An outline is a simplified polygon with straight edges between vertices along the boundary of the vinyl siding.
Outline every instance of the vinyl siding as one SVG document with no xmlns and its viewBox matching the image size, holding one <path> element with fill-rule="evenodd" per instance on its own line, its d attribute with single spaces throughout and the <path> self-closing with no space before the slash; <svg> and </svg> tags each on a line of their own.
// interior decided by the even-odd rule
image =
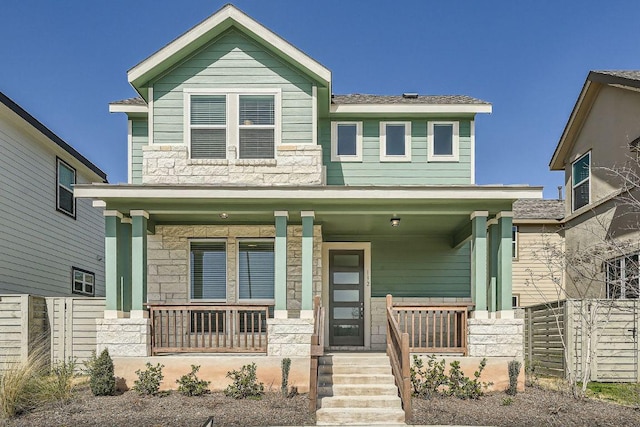
<svg viewBox="0 0 640 427">
<path fill-rule="evenodd" d="M 44 296 L 71 295 L 71 280 L 72 266 L 94 272 L 96 281 L 96 295 L 104 295 L 104 224 L 101 211 L 92 207 L 91 200 L 76 200 L 76 220 L 56 210 L 56 154 L 75 168 L 78 183 L 89 183 L 89 175 L 83 174 L 84 166 L 63 151 L 56 147 L 39 133 L 21 122 L 16 126 L 17 119 L 13 114 L 0 111 L 0 212 L 0 293 L 27 293 Z"/>
<path fill-rule="evenodd" d="M 453 185 L 471 184 L 471 123 L 468 119 L 460 120 L 459 133 L 459 162 L 427 162 L 427 123 L 429 119 L 406 119 L 401 118 L 385 119 L 372 119 L 360 120 L 352 117 L 347 119 L 332 119 L 336 121 L 363 121 L 363 153 L 362 162 L 331 162 L 331 120 L 325 119 L 319 122 L 319 140 L 323 148 L 323 161 L 327 168 L 327 184 L 332 185 Z M 380 121 L 411 121 L 411 162 L 380 162 Z M 444 121 L 455 121 L 455 118 L 439 118 L 433 120 Z"/>
<path fill-rule="evenodd" d="M 255 88 L 280 88 L 282 92 L 282 144 L 312 144 L 312 81 L 270 53 L 264 48 L 235 30 L 230 30 L 198 52 L 152 83 L 154 103 L 153 102 L 154 144 L 183 144 L 184 111 L 183 89 L 188 88 L 210 89 L 221 88 L 250 89 Z"/>
<path fill-rule="evenodd" d="M 132 119 L 132 156 L 131 154 L 132 164 L 131 170 L 132 174 L 132 184 L 142 184 L 142 164 L 143 158 L 142 147 L 148 144 L 148 120 L 146 119 Z"/>
<path fill-rule="evenodd" d="M 518 224 L 518 253 L 512 264 L 512 293 L 520 296 L 519 306 L 526 307 L 536 304 L 549 302 L 564 298 L 564 294 L 549 276 L 552 271 L 558 279 L 562 281 L 563 273 L 557 269 L 555 265 L 550 265 L 544 261 L 545 257 L 545 245 L 557 246 L 561 251 L 563 243 L 563 237 L 560 231 L 556 232 L 556 226 L 529 225 Z"/>
</svg>

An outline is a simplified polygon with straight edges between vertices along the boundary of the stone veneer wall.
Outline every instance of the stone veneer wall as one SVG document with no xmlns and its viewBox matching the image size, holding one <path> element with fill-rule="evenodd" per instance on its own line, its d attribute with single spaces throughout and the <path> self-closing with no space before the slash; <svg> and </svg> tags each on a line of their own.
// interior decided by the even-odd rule
<svg viewBox="0 0 640 427">
<path fill-rule="evenodd" d="M 145 318 L 116 318 L 114 319 L 96 319 L 96 353 L 99 354 L 103 349 L 108 348 L 109 352 L 112 357 L 145 357 L 151 355 L 151 331 L 150 320 Z"/>
<path fill-rule="evenodd" d="M 286 145 L 276 146 L 276 159 L 236 159 L 235 147 L 229 147 L 228 159 L 189 159 L 188 147 L 182 145 L 157 145 L 143 146 L 142 184 L 222 184 L 262 186 L 290 186 L 323 185 L 322 146 L 310 145 Z"/>
<path fill-rule="evenodd" d="M 382 297 L 373 297 L 371 300 L 371 350 L 386 350 L 386 298 Z M 413 297 L 393 297 L 394 304 L 427 304 L 450 303 L 471 303 L 471 298 L 441 297 L 423 298 Z"/>
<path fill-rule="evenodd" d="M 155 234 L 148 236 L 148 301 L 152 303 L 184 303 L 189 301 L 189 239 L 204 239 L 208 238 L 225 239 L 227 243 L 227 303 L 238 303 L 236 277 L 237 238 L 273 238 L 275 234 L 275 225 L 224 226 L 220 225 L 156 225 Z M 287 230 L 287 309 L 292 311 L 289 316 L 296 317 L 300 309 L 301 300 L 302 266 L 302 225 L 288 225 Z M 313 295 L 320 295 L 322 280 L 322 233 L 320 225 L 314 225 L 313 271 Z"/>
<path fill-rule="evenodd" d="M 523 359 L 524 337 L 524 319 L 468 319 L 468 348 L 469 356 L 488 357 L 509 357 Z"/>
</svg>

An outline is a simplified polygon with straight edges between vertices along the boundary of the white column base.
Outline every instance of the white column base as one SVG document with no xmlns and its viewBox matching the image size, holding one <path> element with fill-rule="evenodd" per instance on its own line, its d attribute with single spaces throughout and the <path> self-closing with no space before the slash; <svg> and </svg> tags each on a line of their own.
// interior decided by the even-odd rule
<svg viewBox="0 0 640 427">
<path fill-rule="evenodd" d="M 485 310 L 475 310 L 470 313 L 470 318 L 475 319 L 489 319 L 489 312 Z"/>
<path fill-rule="evenodd" d="M 300 318 L 303 319 L 313 319 L 314 317 L 314 310 L 301 310 L 300 313 Z"/>
<path fill-rule="evenodd" d="M 514 310 L 503 310 L 501 311 L 496 312 L 496 318 L 499 319 L 515 319 Z"/>
<path fill-rule="evenodd" d="M 277 319 L 287 319 L 288 317 L 288 310 L 274 310 L 274 318 Z"/>
<path fill-rule="evenodd" d="M 119 310 L 105 310 L 104 313 L 104 319 L 113 319 L 126 318 L 126 316 L 124 312 Z"/>
<path fill-rule="evenodd" d="M 145 319 L 149 318 L 149 312 L 146 310 L 131 310 L 130 314 L 130 318 L 135 319 Z"/>
</svg>

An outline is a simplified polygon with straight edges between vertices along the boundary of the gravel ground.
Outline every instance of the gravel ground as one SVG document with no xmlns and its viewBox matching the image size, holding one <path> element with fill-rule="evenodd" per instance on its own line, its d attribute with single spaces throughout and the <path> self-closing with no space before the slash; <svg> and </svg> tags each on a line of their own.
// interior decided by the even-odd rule
<svg viewBox="0 0 640 427">
<path fill-rule="evenodd" d="M 305 394 L 287 400 L 278 393 L 268 393 L 260 400 L 237 400 L 215 393 L 200 397 L 185 397 L 175 392 L 163 397 L 142 397 L 130 391 L 118 396 L 108 397 L 93 397 L 86 386 L 79 390 L 75 399 L 69 404 L 48 404 L 9 421 L 0 421 L 0 426 L 7 427 L 46 426 L 57 427 L 109 426 L 118 427 L 202 426 L 209 417 L 213 416 L 217 426 L 315 425 L 314 418 L 308 411 L 308 401 Z M 453 398 L 413 399 L 413 423 L 418 424 L 489 426 L 640 426 L 640 410 L 597 400 L 576 401 L 569 394 L 535 388 L 528 388 L 512 398 L 510 406 L 504 404 L 508 396 L 502 392 L 488 394 L 479 400 L 465 401 Z"/>
</svg>

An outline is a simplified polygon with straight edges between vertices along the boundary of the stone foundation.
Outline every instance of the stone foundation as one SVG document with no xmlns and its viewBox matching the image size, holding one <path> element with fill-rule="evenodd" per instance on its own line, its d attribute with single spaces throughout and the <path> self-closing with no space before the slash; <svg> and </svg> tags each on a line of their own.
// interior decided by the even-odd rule
<svg viewBox="0 0 640 427">
<path fill-rule="evenodd" d="M 187 145 L 152 145 L 143 147 L 142 184 L 204 184 L 266 186 L 286 186 L 323 185 L 322 147 L 318 145 L 300 145 L 283 145 L 276 147 L 276 159 L 236 159 L 235 147 L 229 147 L 228 159 L 190 159 Z"/>
<path fill-rule="evenodd" d="M 115 319 L 96 319 L 96 351 L 98 355 L 106 347 L 112 357 L 121 356 L 136 356 L 145 357 L 151 355 L 151 328 L 149 319 L 127 318 L 119 318 Z"/>
<path fill-rule="evenodd" d="M 276 318 L 267 320 L 268 330 L 268 348 L 267 352 L 268 356 L 297 357 L 309 357 L 311 346 L 311 336 L 313 332 L 314 323 L 313 319 L 295 319 L 291 318 L 285 319 L 279 319 Z"/>
<path fill-rule="evenodd" d="M 487 357 L 506 357 L 522 359 L 523 355 L 524 335 L 524 319 L 468 319 L 468 356 Z"/>
</svg>

